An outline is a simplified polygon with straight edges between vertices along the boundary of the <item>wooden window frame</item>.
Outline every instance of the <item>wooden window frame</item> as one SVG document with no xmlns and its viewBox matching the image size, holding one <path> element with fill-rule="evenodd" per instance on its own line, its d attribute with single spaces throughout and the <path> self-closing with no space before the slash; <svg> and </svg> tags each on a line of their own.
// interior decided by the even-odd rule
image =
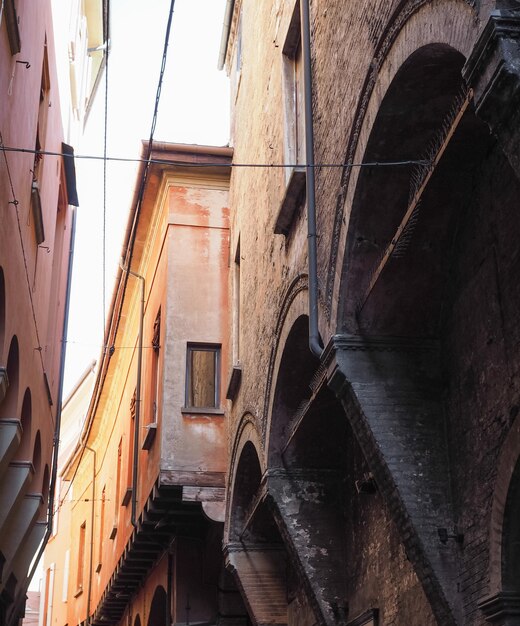
<svg viewBox="0 0 520 626">
<path fill-rule="evenodd" d="M 223 414 L 223 412 L 220 406 L 221 396 L 220 392 L 221 376 L 221 344 L 209 343 L 188 342 L 186 352 L 185 390 L 185 403 L 182 409 L 183 413 Z M 192 352 L 202 351 L 211 352 L 215 355 L 215 377 L 214 381 L 215 387 L 215 393 L 214 406 L 204 407 L 199 407 L 191 406 L 189 402 L 189 394 L 192 378 L 191 364 L 192 360 L 191 358 Z"/>
</svg>

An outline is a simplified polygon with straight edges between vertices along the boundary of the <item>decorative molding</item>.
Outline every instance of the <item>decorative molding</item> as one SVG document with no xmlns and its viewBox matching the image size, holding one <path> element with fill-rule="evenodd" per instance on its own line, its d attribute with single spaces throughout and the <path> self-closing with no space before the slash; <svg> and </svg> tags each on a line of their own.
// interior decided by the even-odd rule
<svg viewBox="0 0 520 626">
<path fill-rule="evenodd" d="M 387 336 L 375 336 L 365 337 L 356 335 L 344 334 L 336 334 L 331 339 L 325 349 L 323 357 L 324 363 L 330 364 L 333 357 L 333 353 L 337 350 L 357 351 L 366 352 L 420 352 L 427 353 L 437 351 L 438 343 L 434 340 L 422 338 Z"/>
<path fill-rule="evenodd" d="M 502 149 L 518 176 L 520 176 L 520 158 L 518 152 L 520 145 L 520 133 L 519 129 L 520 119 L 520 69 L 519 65 L 520 51 L 520 9 L 498 10 L 491 13 L 490 17 L 462 71 L 463 77 L 473 89 L 476 113 L 489 127 L 498 140 Z"/>
<path fill-rule="evenodd" d="M 280 340 L 284 324 L 288 313 L 292 304 L 300 292 L 308 290 L 308 276 L 305 274 L 300 274 L 290 283 L 282 298 L 274 331 L 274 340 L 272 344 L 267 371 L 261 427 L 262 431 L 262 436 L 265 436 L 266 432 L 270 398 L 274 372 L 274 368 Z"/>
<path fill-rule="evenodd" d="M 516 591 L 502 591 L 494 595 L 483 599 L 478 602 L 478 607 L 484 614 L 488 622 L 505 626 L 511 626 L 519 621 L 520 615 L 520 592 Z M 514 621 L 509 621 L 509 618 L 514 618 Z"/>
<path fill-rule="evenodd" d="M 372 608 L 365 611 L 354 619 L 348 622 L 346 626 L 378 626 L 379 622 L 379 608 Z"/>
</svg>

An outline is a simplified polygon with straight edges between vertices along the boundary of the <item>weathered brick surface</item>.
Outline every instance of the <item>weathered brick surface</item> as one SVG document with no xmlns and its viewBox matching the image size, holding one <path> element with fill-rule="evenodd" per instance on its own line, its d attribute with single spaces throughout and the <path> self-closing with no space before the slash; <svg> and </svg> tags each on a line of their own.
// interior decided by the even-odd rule
<svg viewBox="0 0 520 626">
<path fill-rule="evenodd" d="M 381 610 L 382 623 L 398 626 L 458 623 L 477 626 L 487 623 L 477 603 L 490 592 L 490 543 L 491 509 L 501 446 L 518 412 L 520 357 L 518 219 L 519 183 L 497 144 L 482 138 L 472 144 L 474 117 L 470 106 L 469 124 L 431 186 L 411 255 L 382 278 L 380 296 L 388 335 L 393 329 L 435 340 L 440 357 L 420 391 L 413 385 L 415 361 L 408 361 L 409 372 L 387 364 L 380 373 L 363 369 L 360 359 L 342 371 L 351 398 L 343 403 L 345 424 L 349 418 L 356 443 L 339 438 L 328 446 L 322 445 L 331 416 L 324 408 L 321 430 L 309 428 L 307 446 L 297 459 L 300 464 L 313 444 L 347 459 L 341 467 L 346 485 L 341 517 L 346 537 L 345 596 L 350 618 L 375 605 Z M 495 4 L 492 0 L 368 0 L 361 2 L 311 2 L 313 78 L 313 99 L 316 163 L 361 162 L 386 93 L 402 63 L 427 44 L 441 44 L 438 50 L 453 49 L 457 78 Z M 294 416 L 276 412 L 276 428 L 270 428 L 277 380 L 290 380 L 296 397 L 285 405 L 292 408 L 309 397 L 308 380 L 302 380 L 300 390 L 292 377 L 278 378 L 277 366 L 306 372 L 299 349 L 293 359 L 281 357 L 280 337 L 289 335 L 283 321 L 296 289 L 305 289 L 307 269 L 307 235 L 304 209 L 296 213 L 289 236 L 273 235 L 273 225 L 286 187 L 282 168 L 236 168 L 231 178 L 232 254 L 240 237 L 240 360 L 243 376 L 240 390 L 232 405 L 230 450 L 241 418 L 247 411 L 255 417 L 267 451 L 270 432 L 285 436 L 284 423 L 298 423 Z M 236 15 L 242 6 L 243 60 L 237 92 L 233 94 L 235 163 L 283 163 L 282 48 L 293 6 L 293 2 L 244 0 L 236 3 Z M 356 187 L 363 177 L 357 168 L 319 167 L 317 173 L 318 269 L 320 300 L 320 331 L 325 341 L 347 326 L 339 302 L 355 295 L 344 291 L 348 272 L 347 237 L 352 211 L 366 211 L 398 223 L 402 213 L 388 216 L 392 183 L 372 189 L 369 203 L 354 202 Z M 353 485 L 360 472 L 371 469 L 377 477 L 379 493 L 359 498 Z M 439 544 L 437 528 L 445 526 L 450 534 L 456 526 L 464 535 L 463 547 Z M 407 127 L 405 134 L 416 151 L 409 158 L 424 157 L 422 135 Z M 430 295 L 434 301 L 427 322 L 412 317 Z M 287 529 L 284 540 L 300 558 L 305 551 Z M 307 528 L 331 530 L 333 524 L 312 516 Z M 416 101 L 427 113 L 429 100 L 447 85 L 430 86 L 427 102 Z M 406 284 L 419 285 L 419 266 L 425 278 L 417 293 L 407 293 Z M 444 222 L 431 219 L 440 203 L 447 216 Z M 379 321 L 376 310 L 371 321 L 375 329 Z M 453 610 L 441 606 L 443 594 Z M 309 420 L 302 420 L 301 433 L 305 433 Z M 396 112 L 394 123 L 405 124 Z M 429 269 L 430 258 L 438 265 Z M 310 577 L 301 566 L 300 575 Z"/>
</svg>

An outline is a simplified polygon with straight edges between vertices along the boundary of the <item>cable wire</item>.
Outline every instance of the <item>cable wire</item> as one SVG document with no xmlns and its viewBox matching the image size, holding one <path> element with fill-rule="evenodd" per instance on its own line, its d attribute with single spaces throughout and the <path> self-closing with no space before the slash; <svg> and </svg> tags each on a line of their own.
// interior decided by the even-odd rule
<svg viewBox="0 0 520 626">
<path fill-rule="evenodd" d="M 308 166 L 301 163 L 225 163 L 213 161 L 203 161 L 195 163 L 178 161 L 174 162 L 167 159 L 162 159 L 123 157 L 117 157 L 94 155 L 87 155 L 75 154 L 74 159 L 80 159 L 101 160 L 134 163 L 140 163 L 164 165 L 169 165 L 177 167 L 191 167 L 195 168 L 214 167 L 249 168 L 270 168 L 274 169 L 281 168 L 309 167 L 318 168 L 351 168 L 374 167 L 389 167 L 415 165 L 428 165 L 432 162 L 427 159 L 408 159 L 404 160 L 332 163 L 324 162 L 318 162 Z M 58 152 L 47 151 L 4 146 L 2 149 L 7 152 L 17 152 L 55 156 L 71 156 Z"/>
<path fill-rule="evenodd" d="M 107 146 L 108 124 L 108 100 L 109 78 L 110 19 L 110 1 L 106 0 L 106 41 L 105 64 L 105 90 L 104 113 L 104 142 L 103 165 L 103 209 L 102 232 L 102 323 L 105 324 L 106 314 L 106 221 L 107 199 Z"/>
</svg>

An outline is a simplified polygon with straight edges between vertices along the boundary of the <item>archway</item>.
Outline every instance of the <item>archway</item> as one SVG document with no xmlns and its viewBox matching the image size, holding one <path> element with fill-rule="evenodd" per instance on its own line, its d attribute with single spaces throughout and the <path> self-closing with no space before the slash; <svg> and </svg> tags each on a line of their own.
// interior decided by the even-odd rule
<svg viewBox="0 0 520 626">
<path fill-rule="evenodd" d="M 502 591 L 514 594 L 517 598 L 517 602 L 520 597 L 520 457 L 516 463 L 511 479 L 508 491 L 504 515 L 502 549 Z"/>
<path fill-rule="evenodd" d="M 12 419 L 17 417 L 18 399 L 19 373 L 19 349 L 17 336 L 13 336 L 10 345 L 7 362 L 7 373 L 9 385 L 4 400 L 0 405 L 0 418 L 10 418 Z"/>
<path fill-rule="evenodd" d="M 0 266 L 0 355 L 4 354 L 3 353 L 3 349 L 5 332 L 6 308 L 6 299 L 5 286 L 4 273 L 2 268 Z"/>
<path fill-rule="evenodd" d="M 167 594 L 164 588 L 160 584 L 156 589 L 154 593 L 150 607 L 149 615 L 147 625 L 150 626 L 167 626 L 169 623 L 169 608 L 167 605 Z"/>
<path fill-rule="evenodd" d="M 33 449 L 32 462 L 34 473 L 31 484 L 40 490 L 42 483 L 42 459 L 41 442 L 40 431 L 37 431 L 36 435 Z"/>
<path fill-rule="evenodd" d="M 19 461 L 27 461 L 31 459 L 31 437 L 32 415 L 32 406 L 31 393 L 28 387 L 25 392 L 22 404 L 21 417 L 21 422 L 22 434 L 20 443 L 15 455 L 15 459 Z"/>
<path fill-rule="evenodd" d="M 481 465 L 488 466 L 496 456 L 496 439 L 487 440 L 478 433 L 489 426 L 483 416 L 499 410 L 507 414 L 515 398 L 509 393 L 497 393 L 502 381 L 510 379 L 508 344 L 519 335 L 514 314 L 520 299 L 511 282 L 518 272 L 511 260 L 520 229 L 514 217 L 520 190 L 514 174 L 488 130 L 473 112 L 472 94 L 465 89 L 461 78 L 464 56 L 445 44 L 430 44 L 415 51 L 399 68 L 383 99 L 369 135 L 352 203 L 345 253 L 337 321 L 340 334 L 336 356 L 342 367 L 336 389 L 391 512 L 437 620 L 446 624 L 464 621 L 472 601 L 453 592 L 458 571 L 471 567 L 457 542 L 430 542 L 431 529 L 470 528 L 464 540 L 472 541 L 474 507 L 490 484 L 470 479 Z M 415 503 L 426 500 L 430 503 L 418 513 Z M 375 163 L 394 163 L 390 166 L 367 165 Z"/>
<path fill-rule="evenodd" d="M 381 104 L 365 151 L 364 163 L 387 162 L 399 165 L 364 167 L 359 176 L 349 224 L 337 328 L 358 334 L 428 337 L 436 336 L 443 321 L 444 305 L 448 296 L 446 278 L 449 272 L 456 235 L 467 212 L 473 173 L 477 164 L 490 144 L 488 128 L 473 115 L 465 93 L 460 72 L 464 63 L 463 55 L 444 44 L 431 44 L 418 49 L 409 57 L 398 71 Z"/>
<path fill-rule="evenodd" d="M 254 444 L 247 437 L 247 432 L 243 432 L 238 453 L 230 506 L 229 541 L 226 547 L 228 568 L 233 573 L 242 592 L 243 600 L 254 623 L 266 623 L 287 624 L 287 574 L 288 562 L 284 546 L 268 505 L 259 456 Z"/>
</svg>

